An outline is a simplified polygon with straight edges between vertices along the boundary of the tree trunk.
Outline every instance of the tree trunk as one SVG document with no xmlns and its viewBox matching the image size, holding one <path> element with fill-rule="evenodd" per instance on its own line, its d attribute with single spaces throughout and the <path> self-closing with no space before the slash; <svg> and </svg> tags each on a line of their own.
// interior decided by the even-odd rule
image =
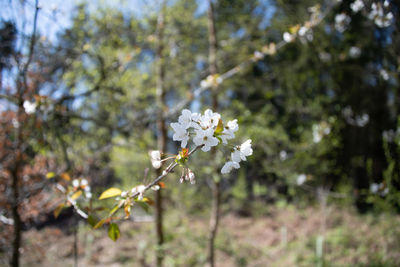
<svg viewBox="0 0 400 267">
<path fill-rule="evenodd" d="M 14 223 L 13 242 L 13 249 L 11 261 L 11 266 L 14 267 L 18 267 L 19 265 L 20 252 L 21 238 L 21 232 L 22 228 L 21 219 L 18 209 L 19 205 L 19 190 L 18 186 L 19 182 L 18 171 L 18 163 L 16 163 L 16 166 L 12 173 L 12 190 L 13 194 L 12 205 L 12 215 Z M 19 161 L 19 159 L 15 160 Z"/>
<path fill-rule="evenodd" d="M 212 190 L 212 205 L 210 221 L 209 234 L 208 247 L 209 245 L 208 258 L 209 264 L 211 267 L 215 266 L 215 240 L 217 233 L 219 223 L 220 207 L 220 200 L 221 196 L 220 191 L 220 182 L 214 182 Z"/>
<path fill-rule="evenodd" d="M 164 110 L 165 106 L 165 88 L 164 84 L 165 74 L 165 69 L 163 55 L 163 50 L 164 46 L 163 41 L 164 23 L 165 1 L 163 1 L 161 9 L 158 17 L 157 28 L 157 38 L 158 42 L 157 49 L 157 76 L 156 95 L 158 108 L 157 119 L 157 149 L 162 152 L 166 151 L 167 130 L 165 121 L 163 117 Z M 163 223 L 163 209 L 162 205 L 163 201 L 162 192 L 163 191 L 159 190 L 155 192 L 155 223 L 157 239 L 156 264 L 158 266 L 162 266 L 163 262 L 164 253 L 162 247 L 164 242 Z M 162 175 L 162 168 L 157 169 L 157 176 Z"/>
<path fill-rule="evenodd" d="M 220 182 L 213 179 L 212 194 L 212 206 L 211 211 L 209 228 L 208 249 L 208 262 L 211 267 L 215 266 L 215 239 L 217 234 L 219 222 L 220 210 L 220 201 L 221 197 L 220 188 Z M 217 41 L 215 25 L 213 3 L 212 5 L 212 0 L 208 0 L 208 29 L 209 51 L 209 71 L 210 75 L 214 75 L 218 73 L 217 62 Z M 218 111 L 218 97 L 217 88 L 215 85 L 212 92 L 212 107 L 215 112 Z M 212 159 L 211 162 L 215 162 L 215 149 L 213 149 L 211 155 Z M 215 171 L 217 171 L 216 165 L 215 167 Z"/>
<path fill-rule="evenodd" d="M 72 220 L 74 221 L 73 230 L 74 239 L 73 248 L 74 263 L 74 267 L 78 267 L 78 255 L 79 253 L 78 248 L 78 244 L 79 240 L 78 239 L 79 221 L 78 214 L 77 216 L 74 212 L 74 217 L 76 217 Z"/>
</svg>

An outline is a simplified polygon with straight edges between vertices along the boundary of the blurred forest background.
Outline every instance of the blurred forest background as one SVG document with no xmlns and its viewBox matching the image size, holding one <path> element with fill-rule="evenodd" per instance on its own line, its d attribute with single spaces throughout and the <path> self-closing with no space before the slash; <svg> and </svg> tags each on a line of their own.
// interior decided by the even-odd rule
<svg viewBox="0 0 400 267">
<path fill-rule="evenodd" d="M 281 0 L 174 0 L 66 1 L 0 0 L 0 265 L 29 266 L 224 266 L 400 266 L 400 102 L 399 79 L 400 66 L 399 1 L 376 0 L 348 1 L 326 0 L 285 1 Z M 196 184 L 179 183 L 180 171 L 165 178 L 165 188 L 148 194 L 155 203 L 149 206 L 134 206 L 130 218 L 120 222 L 121 236 L 115 243 L 107 237 L 107 227 L 95 230 L 71 207 L 59 208 L 66 198 L 59 188 L 67 188 L 73 179 L 87 179 L 91 189 L 77 198 L 87 212 L 93 211 L 93 218 L 100 219 L 102 211 L 97 197 L 109 186 L 128 189 L 138 184 L 148 183 L 161 171 L 153 170 L 148 151 L 159 149 L 175 155 L 180 145 L 173 141 L 170 123 L 176 121 L 183 107 L 199 113 L 211 107 L 225 118 L 237 119 L 240 126 L 236 139 L 241 142 L 250 137 L 253 141 L 253 154 L 241 168 L 224 177 L 217 171 L 225 161 L 222 155 L 198 152 L 189 159 L 189 166 L 196 174 Z"/>
</svg>

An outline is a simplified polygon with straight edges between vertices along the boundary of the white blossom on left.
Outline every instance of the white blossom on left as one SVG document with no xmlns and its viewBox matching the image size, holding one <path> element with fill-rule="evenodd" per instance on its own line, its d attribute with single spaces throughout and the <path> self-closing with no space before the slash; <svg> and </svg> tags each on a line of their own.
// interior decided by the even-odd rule
<svg viewBox="0 0 400 267">
<path fill-rule="evenodd" d="M 37 106 L 36 102 L 31 102 L 27 100 L 25 101 L 24 101 L 23 105 L 24 109 L 27 114 L 32 114 L 36 112 L 36 108 Z"/>
</svg>

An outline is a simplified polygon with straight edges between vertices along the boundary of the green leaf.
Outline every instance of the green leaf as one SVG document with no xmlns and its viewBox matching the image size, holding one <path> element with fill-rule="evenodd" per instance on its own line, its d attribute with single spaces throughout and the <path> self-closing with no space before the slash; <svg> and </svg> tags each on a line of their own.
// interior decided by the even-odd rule
<svg viewBox="0 0 400 267">
<path fill-rule="evenodd" d="M 120 236 L 120 231 L 118 225 L 114 223 L 111 223 L 109 226 L 108 232 L 108 236 L 114 241 L 116 241 Z"/>
<path fill-rule="evenodd" d="M 97 220 L 94 216 L 90 215 L 89 214 L 87 221 L 90 226 L 94 228 L 98 222 L 97 221 Z"/>
<path fill-rule="evenodd" d="M 120 189 L 116 188 L 110 188 L 108 189 L 102 193 L 100 197 L 99 196 L 99 200 L 105 199 L 121 195 L 122 191 Z"/>
<path fill-rule="evenodd" d="M 46 178 L 49 179 L 54 178 L 55 177 L 55 173 L 53 172 L 49 172 L 46 174 Z"/>
</svg>

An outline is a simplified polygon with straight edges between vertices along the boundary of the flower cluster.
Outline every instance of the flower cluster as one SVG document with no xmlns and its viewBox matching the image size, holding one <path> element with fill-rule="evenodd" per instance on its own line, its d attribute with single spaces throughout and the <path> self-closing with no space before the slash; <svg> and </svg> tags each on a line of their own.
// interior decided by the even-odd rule
<svg viewBox="0 0 400 267">
<path fill-rule="evenodd" d="M 335 16 L 335 29 L 340 32 L 342 33 L 343 32 L 346 30 L 351 21 L 351 18 L 347 15 L 344 13 L 340 13 Z"/>
<path fill-rule="evenodd" d="M 325 136 L 330 134 L 331 130 L 329 124 L 323 121 L 324 122 L 322 122 L 318 124 L 313 124 L 312 128 L 313 140 L 314 143 L 319 143 L 322 139 Z"/>
<path fill-rule="evenodd" d="M 200 87 L 203 88 L 208 88 L 219 85 L 222 81 L 222 78 L 217 75 L 210 75 L 205 79 L 200 82 Z"/>
<path fill-rule="evenodd" d="M 178 119 L 178 122 L 171 123 L 171 127 L 174 129 L 173 140 L 181 142 L 182 152 L 186 148 L 190 139 L 192 139 L 193 143 L 203 151 L 205 152 L 210 151 L 212 147 L 215 147 L 220 144 L 227 145 L 229 140 L 235 138 L 235 132 L 238 131 L 239 127 L 236 119 L 229 121 L 225 124 L 222 122 L 220 114 L 208 109 L 203 114 L 193 113 L 190 110 L 184 109 Z M 246 160 L 246 157 L 251 155 L 253 151 L 251 147 L 251 140 L 247 140 L 246 142 L 239 146 L 234 147 L 231 155 L 232 159 L 224 165 L 221 171 L 223 173 L 229 173 L 234 168 L 239 168 L 239 162 L 242 160 Z M 180 181 L 189 180 L 194 184 L 194 173 L 188 169 L 182 176 Z M 152 157 L 152 162 L 157 162 L 160 160 L 154 151 Z M 178 155 L 177 160 L 182 161 L 182 159 L 187 159 L 185 155 L 179 157 Z"/>
<path fill-rule="evenodd" d="M 379 3 L 373 3 L 371 7 L 371 11 L 369 14 L 368 18 L 374 21 L 377 26 L 381 28 L 384 28 L 389 26 L 392 24 L 394 17 L 392 12 L 389 12 L 385 14 L 384 8 L 388 8 L 390 3 L 386 0 L 383 5 L 383 6 Z"/>
<path fill-rule="evenodd" d="M 380 194 L 382 196 L 386 196 L 389 192 L 389 188 L 384 185 L 386 184 L 382 183 L 373 183 L 370 185 L 370 189 L 371 193 L 376 194 Z"/>
<path fill-rule="evenodd" d="M 363 9 L 364 8 L 364 4 L 362 0 L 355 0 L 351 5 L 350 3 L 350 7 L 354 13 L 356 13 Z"/>
<path fill-rule="evenodd" d="M 91 199 L 92 197 L 91 189 L 89 185 L 87 180 L 82 178 L 83 179 L 74 179 L 72 182 L 73 191 L 76 192 L 81 191 L 84 193 L 84 197 L 87 199 Z"/>
<path fill-rule="evenodd" d="M 299 37 L 300 41 L 304 44 L 308 42 L 312 42 L 313 40 L 313 32 L 311 26 L 312 28 L 312 23 L 308 22 L 307 22 L 302 26 L 298 25 L 294 26 L 289 29 L 289 32 L 284 32 L 283 35 L 283 40 L 287 43 L 293 42 L 296 38 L 297 37 Z"/>
</svg>

